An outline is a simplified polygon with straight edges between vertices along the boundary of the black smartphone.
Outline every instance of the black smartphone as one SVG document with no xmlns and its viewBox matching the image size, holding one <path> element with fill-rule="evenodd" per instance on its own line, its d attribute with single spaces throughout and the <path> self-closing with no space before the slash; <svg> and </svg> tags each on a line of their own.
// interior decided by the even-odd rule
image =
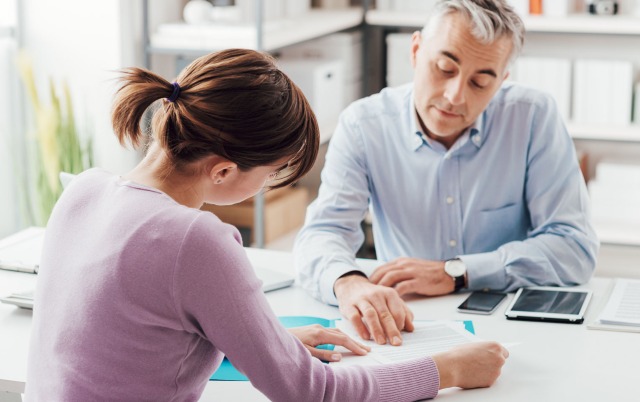
<svg viewBox="0 0 640 402">
<path fill-rule="evenodd" d="M 457 309 L 459 312 L 479 314 L 490 314 L 494 312 L 498 306 L 506 296 L 506 293 L 490 291 L 473 291 L 463 303 L 459 305 Z"/>
</svg>

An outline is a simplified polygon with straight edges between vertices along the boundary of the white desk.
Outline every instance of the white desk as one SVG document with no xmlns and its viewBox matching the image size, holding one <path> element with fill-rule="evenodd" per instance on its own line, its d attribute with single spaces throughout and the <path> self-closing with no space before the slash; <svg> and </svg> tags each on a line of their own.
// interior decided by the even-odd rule
<svg viewBox="0 0 640 402">
<path fill-rule="evenodd" d="M 484 339 L 505 342 L 521 342 L 511 349 L 511 354 L 497 383 L 491 388 L 466 391 L 452 389 L 441 392 L 438 400 L 451 401 L 597 401 L 628 402 L 640 400 L 640 390 L 637 385 L 640 378 L 640 334 L 588 330 L 585 325 L 579 325 L 510 321 L 504 318 L 503 313 L 509 301 L 504 302 L 492 316 L 483 316 L 456 313 L 455 308 L 466 295 L 451 295 L 432 299 L 414 298 L 409 302 L 417 320 L 440 319 L 473 319 L 477 335 Z M 24 390 L 31 315 L 30 311 L 0 304 L 0 391 L 20 392 Z M 298 286 L 266 294 L 277 315 L 311 315 L 332 318 L 340 317 L 338 310 L 312 299 Z M 200 401 L 265 401 L 268 400 L 247 382 L 209 382 Z M 0 271 L 0 295 L 32 287 L 37 277 L 33 275 Z M 251 261 L 269 261 L 269 266 L 283 271 L 292 270 L 292 259 L 289 253 L 248 249 Z M 591 322 L 598 314 L 607 294 L 610 283 L 610 279 L 596 278 L 587 287 L 594 290 L 594 295 L 587 313 L 587 322 Z"/>
</svg>

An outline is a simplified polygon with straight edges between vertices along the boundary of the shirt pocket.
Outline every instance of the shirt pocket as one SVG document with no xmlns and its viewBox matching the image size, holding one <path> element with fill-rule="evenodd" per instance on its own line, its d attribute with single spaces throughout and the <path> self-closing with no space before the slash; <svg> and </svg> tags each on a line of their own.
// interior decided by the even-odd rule
<svg viewBox="0 0 640 402">
<path fill-rule="evenodd" d="M 465 233 L 469 234 L 468 242 L 464 242 L 467 246 L 465 252 L 468 253 L 476 253 L 493 251 L 504 244 L 513 241 L 520 241 L 526 238 L 529 225 L 527 221 L 523 205 L 518 203 L 512 203 L 499 208 L 476 211 L 474 216 L 469 220 Z"/>
</svg>

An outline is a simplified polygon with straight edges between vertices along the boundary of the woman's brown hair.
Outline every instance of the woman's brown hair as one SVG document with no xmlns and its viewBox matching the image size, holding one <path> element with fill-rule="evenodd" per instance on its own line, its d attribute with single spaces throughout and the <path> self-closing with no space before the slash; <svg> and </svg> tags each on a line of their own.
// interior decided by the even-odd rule
<svg viewBox="0 0 640 402">
<path fill-rule="evenodd" d="M 117 92 L 112 114 L 113 127 L 120 143 L 124 145 L 128 140 L 135 147 L 144 142 L 141 121 L 146 110 L 157 100 L 171 97 L 172 101 L 166 100 L 153 114 L 151 126 L 155 139 L 166 151 L 177 169 L 211 154 L 222 156 L 237 164 L 239 169 L 248 170 L 255 167 L 273 164 L 284 157 L 290 157 L 288 175 L 277 182 L 272 188 L 284 187 L 298 180 L 310 170 L 317 156 L 319 145 L 319 128 L 311 108 L 302 92 L 276 65 L 273 57 L 256 51 L 240 49 L 230 49 L 200 57 L 184 69 L 176 80 L 180 93 L 174 92 L 175 86 L 157 74 L 141 68 L 129 68 L 122 71 L 121 86 Z"/>
</svg>

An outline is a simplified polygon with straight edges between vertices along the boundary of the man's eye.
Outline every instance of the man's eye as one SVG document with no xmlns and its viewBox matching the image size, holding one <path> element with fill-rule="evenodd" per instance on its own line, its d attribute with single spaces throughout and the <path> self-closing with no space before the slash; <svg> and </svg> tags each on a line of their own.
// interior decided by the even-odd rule
<svg viewBox="0 0 640 402">
<path fill-rule="evenodd" d="M 440 62 L 436 64 L 438 70 L 443 73 L 446 74 L 453 74 L 454 72 L 454 70 L 450 63 L 442 62 Z"/>
</svg>

